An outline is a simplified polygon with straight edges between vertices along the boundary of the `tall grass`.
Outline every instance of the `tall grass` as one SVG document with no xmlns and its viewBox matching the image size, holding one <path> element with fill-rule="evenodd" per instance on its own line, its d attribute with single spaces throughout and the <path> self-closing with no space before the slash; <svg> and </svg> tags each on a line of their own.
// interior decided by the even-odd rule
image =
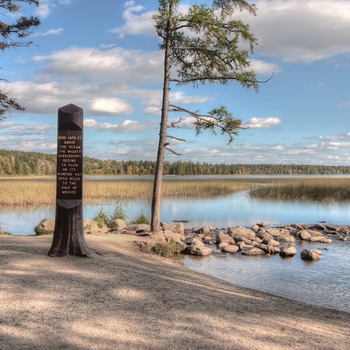
<svg viewBox="0 0 350 350">
<path fill-rule="evenodd" d="M 38 205 L 55 203 L 55 197 L 56 185 L 54 181 L 16 180 L 6 180 L 0 181 L 0 205 L 25 205 L 29 204 Z M 151 199 L 153 182 L 151 181 L 88 181 L 84 181 L 83 194 L 84 202 L 117 201 L 128 199 Z M 210 197 L 228 194 L 238 191 L 248 189 L 253 186 L 248 183 L 239 182 L 229 179 L 227 180 L 180 180 L 164 181 L 163 185 L 162 196 L 167 197 Z"/>
<path fill-rule="evenodd" d="M 335 202 L 346 201 L 350 200 L 350 179 L 344 178 L 301 178 L 303 179 L 278 180 L 266 185 L 260 186 L 250 191 L 250 195 L 256 198 L 272 200 L 293 200 L 308 201 Z"/>
</svg>

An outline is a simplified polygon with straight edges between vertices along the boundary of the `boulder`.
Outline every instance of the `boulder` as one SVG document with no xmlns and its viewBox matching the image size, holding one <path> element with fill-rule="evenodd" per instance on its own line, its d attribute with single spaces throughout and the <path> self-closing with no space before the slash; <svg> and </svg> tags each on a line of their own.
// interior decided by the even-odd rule
<svg viewBox="0 0 350 350">
<path fill-rule="evenodd" d="M 129 225 L 125 227 L 124 228 L 125 231 L 133 231 L 137 233 L 143 231 L 150 231 L 150 225 L 148 224 L 132 224 L 134 225 Z"/>
<path fill-rule="evenodd" d="M 204 227 L 197 228 L 193 229 L 194 232 L 198 234 L 202 234 L 205 235 L 210 233 L 210 228 L 208 226 L 204 226 Z"/>
<path fill-rule="evenodd" d="M 110 227 L 111 231 L 115 231 L 124 229 L 127 225 L 126 221 L 121 219 L 113 219 L 109 224 L 109 229 Z"/>
<path fill-rule="evenodd" d="M 204 243 L 199 240 L 195 238 L 194 238 L 191 244 L 191 245 L 186 248 L 186 252 L 189 254 L 199 256 L 207 256 L 212 255 L 212 250 L 204 245 Z"/>
<path fill-rule="evenodd" d="M 48 218 L 44 219 L 36 226 L 34 230 L 37 236 L 38 235 L 54 234 L 55 223 L 55 219 L 53 218 Z"/>
<path fill-rule="evenodd" d="M 275 238 L 277 237 L 278 238 L 281 236 L 285 235 L 289 235 L 290 234 L 289 230 L 288 230 L 284 228 L 270 228 L 266 230 L 269 233 Z"/>
<path fill-rule="evenodd" d="M 272 239 L 274 238 L 273 235 L 272 235 L 263 229 L 260 229 L 256 234 L 256 236 L 260 238 L 261 239 Z"/>
<path fill-rule="evenodd" d="M 228 245 L 223 248 L 222 251 L 228 253 L 232 254 L 237 252 L 239 251 L 239 247 L 236 245 L 231 245 L 233 244 L 229 245 Z"/>
<path fill-rule="evenodd" d="M 258 244 L 254 246 L 264 251 L 266 255 L 267 254 L 274 255 L 274 254 L 278 254 L 280 252 L 280 248 L 275 246 L 272 246 L 264 244 Z"/>
<path fill-rule="evenodd" d="M 311 237 L 307 240 L 310 242 L 329 243 L 332 243 L 332 240 L 326 237 L 322 236 L 314 236 L 316 237 Z"/>
<path fill-rule="evenodd" d="M 296 242 L 296 240 L 294 236 L 290 235 L 284 235 L 280 237 L 280 242 L 289 243 Z"/>
<path fill-rule="evenodd" d="M 228 231 L 228 233 L 233 239 L 238 240 L 247 240 L 254 241 L 256 237 L 256 233 L 253 231 L 245 228 L 241 226 L 236 226 L 238 227 L 232 228 Z"/>
<path fill-rule="evenodd" d="M 295 244 L 291 244 L 283 247 L 281 247 L 279 254 L 282 258 L 286 258 L 295 256 L 297 253 L 297 251 L 294 245 Z"/>
<path fill-rule="evenodd" d="M 312 235 L 308 232 L 309 231 L 304 229 L 300 231 L 299 231 L 296 236 L 300 239 L 303 240 L 308 240 L 311 236 Z"/>
<path fill-rule="evenodd" d="M 183 237 L 183 236 L 178 233 L 174 232 L 170 230 L 165 230 L 163 234 L 163 237 L 168 241 L 174 240 L 175 241 L 185 249 L 187 245 L 182 241 Z"/>
<path fill-rule="evenodd" d="M 262 244 L 271 245 L 269 246 L 279 247 L 280 245 L 281 244 L 277 241 L 273 239 L 263 239 L 262 242 Z"/>
<path fill-rule="evenodd" d="M 321 259 L 322 252 L 319 250 L 312 250 L 304 249 L 301 253 L 301 259 L 307 261 L 317 261 Z"/>
<path fill-rule="evenodd" d="M 248 256 L 261 256 L 267 254 L 261 249 L 256 247 L 246 248 L 246 247 L 242 250 L 242 254 Z"/>
<path fill-rule="evenodd" d="M 181 234 L 179 235 L 184 235 L 184 224 L 182 223 L 177 223 L 175 224 L 170 226 L 170 230 L 173 230 L 171 231 Z"/>
<path fill-rule="evenodd" d="M 226 234 L 221 231 L 219 231 L 216 237 L 216 244 L 219 245 L 221 243 L 235 244 L 235 243 L 234 239 L 230 236 Z"/>
</svg>

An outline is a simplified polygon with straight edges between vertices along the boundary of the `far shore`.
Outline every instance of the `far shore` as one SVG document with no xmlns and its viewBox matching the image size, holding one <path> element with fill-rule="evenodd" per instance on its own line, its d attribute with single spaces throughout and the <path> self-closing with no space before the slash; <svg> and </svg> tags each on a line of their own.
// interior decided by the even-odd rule
<svg viewBox="0 0 350 350">
<path fill-rule="evenodd" d="M 7 350 L 54 350 L 63 349 L 76 350 L 97 349 L 101 350 L 194 349 L 247 349 L 350 349 L 350 314 L 339 311 L 298 302 L 233 285 L 221 280 L 191 271 L 178 263 L 141 252 L 134 240 L 146 239 L 129 235 L 87 235 L 86 239 L 93 252 L 86 259 L 73 256 L 61 258 L 48 257 L 47 253 L 51 244 L 52 236 L 0 236 L 1 287 L 0 292 L 0 350 Z"/>
</svg>

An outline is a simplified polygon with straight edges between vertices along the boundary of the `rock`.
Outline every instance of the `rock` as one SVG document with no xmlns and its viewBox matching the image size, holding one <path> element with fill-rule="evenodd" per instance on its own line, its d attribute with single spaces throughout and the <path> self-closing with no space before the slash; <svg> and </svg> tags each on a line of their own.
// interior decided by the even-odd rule
<svg viewBox="0 0 350 350">
<path fill-rule="evenodd" d="M 48 218 L 44 219 L 36 226 L 34 230 L 37 236 L 38 235 L 54 234 L 55 223 L 55 219 L 53 218 Z"/>
<path fill-rule="evenodd" d="M 284 235 L 280 237 L 280 242 L 289 243 L 296 242 L 296 240 L 294 236 L 290 235 Z"/>
<path fill-rule="evenodd" d="M 194 238 L 191 244 L 191 245 L 186 248 L 186 252 L 189 254 L 199 256 L 207 256 L 212 255 L 212 250 L 204 245 L 204 243 L 199 240 L 195 238 Z"/>
<path fill-rule="evenodd" d="M 184 235 L 184 227 L 183 223 L 177 223 L 175 224 L 170 226 L 170 230 L 173 230 L 171 231 L 181 234 L 179 235 Z"/>
<path fill-rule="evenodd" d="M 201 234 L 205 235 L 210 233 L 210 228 L 206 226 L 198 228 L 193 229 L 193 232 L 198 233 L 196 234 Z"/>
<path fill-rule="evenodd" d="M 267 232 L 263 229 L 260 229 L 256 234 L 256 236 L 260 238 L 261 239 L 272 239 L 274 238 L 271 234 Z"/>
<path fill-rule="evenodd" d="M 275 238 L 277 237 L 278 238 L 281 236 L 285 235 L 289 235 L 290 234 L 289 230 L 282 228 L 270 228 L 266 230 L 269 233 Z"/>
<path fill-rule="evenodd" d="M 221 250 L 230 244 L 227 244 L 229 243 L 223 242 L 218 244 L 218 248 Z"/>
<path fill-rule="evenodd" d="M 297 253 L 297 251 L 294 245 L 295 244 L 291 244 L 283 247 L 281 247 L 279 254 L 282 258 L 286 258 L 295 256 Z"/>
<path fill-rule="evenodd" d="M 326 237 L 322 236 L 314 236 L 316 237 L 311 237 L 307 240 L 310 242 L 329 243 L 332 243 L 332 240 Z"/>
<path fill-rule="evenodd" d="M 253 248 L 245 248 L 242 250 L 242 254 L 248 256 L 261 256 L 266 254 L 262 249 L 255 247 L 251 247 Z"/>
<path fill-rule="evenodd" d="M 115 231 L 124 229 L 127 225 L 126 221 L 121 219 L 115 219 L 110 222 L 109 227 L 112 231 Z"/>
<path fill-rule="evenodd" d="M 137 232 L 146 231 L 150 231 L 150 225 L 146 224 L 132 224 L 134 225 L 129 225 L 124 228 L 124 230 L 129 231 L 135 231 L 137 234 Z"/>
<path fill-rule="evenodd" d="M 321 256 L 322 252 L 318 250 L 312 250 L 304 249 L 301 253 L 301 259 L 307 261 L 317 261 L 321 259 Z"/>
<path fill-rule="evenodd" d="M 296 235 L 299 239 L 304 240 L 308 240 L 311 236 L 311 234 L 307 231 L 309 230 L 302 229 L 304 230 L 299 231 Z"/>
<path fill-rule="evenodd" d="M 273 239 L 264 239 L 263 241 L 262 239 L 262 244 L 271 245 L 269 246 L 279 247 L 280 245 L 281 244 L 277 241 Z"/>
<path fill-rule="evenodd" d="M 175 241 L 180 244 L 183 248 L 184 249 L 185 249 L 187 245 L 182 241 L 183 237 L 183 236 L 176 232 L 174 232 L 170 230 L 165 230 L 163 234 L 162 234 L 164 238 L 168 241 L 174 240 Z"/>
<path fill-rule="evenodd" d="M 168 223 L 164 222 L 160 222 L 160 227 L 163 231 L 167 230 L 171 230 L 171 227 Z"/>
<path fill-rule="evenodd" d="M 255 225 L 259 225 L 258 226 L 263 228 L 264 227 L 270 226 L 270 223 L 266 222 L 260 222 Z"/>
<path fill-rule="evenodd" d="M 221 243 L 235 244 L 235 240 L 230 236 L 226 234 L 221 231 L 219 231 L 216 237 L 216 244 L 219 245 Z"/>
<path fill-rule="evenodd" d="M 265 254 L 271 254 L 269 255 L 278 254 L 280 252 L 280 248 L 278 247 L 268 245 L 264 244 L 258 244 L 254 247 L 259 248 L 265 252 Z"/>
<path fill-rule="evenodd" d="M 237 252 L 239 251 L 239 247 L 236 245 L 231 245 L 233 244 L 229 245 L 228 245 L 222 249 L 222 251 L 228 253 L 232 254 Z"/>
<path fill-rule="evenodd" d="M 251 229 L 252 230 L 256 232 L 260 230 L 261 227 L 257 224 L 256 224 L 252 226 Z"/>
<path fill-rule="evenodd" d="M 231 228 L 228 232 L 228 233 L 233 239 L 238 240 L 247 240 L 254 241 L 256 237 L 256 233 L 251 230 L 245 228 L 241 226 L 237 226 L 239 227 Z"/>
</svg>

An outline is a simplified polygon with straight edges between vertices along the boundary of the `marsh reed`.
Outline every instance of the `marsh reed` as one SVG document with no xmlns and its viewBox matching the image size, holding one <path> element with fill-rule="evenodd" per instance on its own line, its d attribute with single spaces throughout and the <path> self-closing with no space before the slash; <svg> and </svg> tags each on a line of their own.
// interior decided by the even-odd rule
<svg viewBox="0 0 350 350">
<path fill-rule="evenodd" d="M 255 198 L 258 198 L 266 200 L 291 200 L 308 201 L 335 202 L 346 201 L 350 200 L 350 178 L 301 178 L 299 179 L 275 179 L 268 184 L 257 187 L 250 191 L 250 195 Z"/>
<path fill-rule="evenodd" d="M 88 180 L 84 182 L 83 192 L 84 202 L 94 202 L 133 199 L 151 199 L 153 182 L 151 181 L 120 180 L 114 181 L 110 180 L 104 181 Z M 21 179 L 11 180 L 7 179 L 5 180 L 0 180 L 0 205 L 26 205 L 30 204 L 37 205 L 55 203 L 55 181 L 41 181 Z M 180 180 L 164 181 L 162 193 L 163 197 L 198 197 L 205 198 L 224 195 L 251 188 L 252 184 L 241 182 L 237 182 L 231 179 L 225 180 L 202 180 Z"/>
</svg>

